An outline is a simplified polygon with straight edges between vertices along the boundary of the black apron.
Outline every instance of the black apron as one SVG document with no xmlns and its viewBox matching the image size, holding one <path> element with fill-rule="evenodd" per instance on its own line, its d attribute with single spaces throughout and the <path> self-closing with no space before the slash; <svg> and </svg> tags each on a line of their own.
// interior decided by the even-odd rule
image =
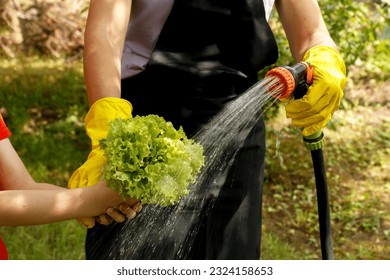
<svg viewBox="0 0 390 280">
<path fill-rule="evenodd" d="M 188 136 L 193 135 L 229 102 L 236 98 L 257 81 L 257 71 L 266 65 L 274 63 L 277 57 L 277 48 L 272 34 L 266 21 L 262 3 L 258 1 L 194 0 L 176 0 L 171 12 L 163 28 L 149 64 L 142 73 L 122 81 L 122 97 L 129 100 L 134 108 L 133 115 L 157 114 L 172 122 L 177 128 L 181 125 Z M 209 183 L 220 190 L 217 197 L 211 191 L 198 194 L 198 198 L 178 208 L 146 205 L 140 214 L 133 220 L 107 226 L 98 225 L 88 231 L 86 243 L 86 259 L 260 259 L 260 253 L 262 192 L 265 148 L 265 132 L 263 119 L 259 118 L 259 122 L 253 127 L 246 138 L 242 140 L 238 134 L 235 140 L 245 143 L 231 162 L 230 167 L 211 177 Z"/>
</svg>

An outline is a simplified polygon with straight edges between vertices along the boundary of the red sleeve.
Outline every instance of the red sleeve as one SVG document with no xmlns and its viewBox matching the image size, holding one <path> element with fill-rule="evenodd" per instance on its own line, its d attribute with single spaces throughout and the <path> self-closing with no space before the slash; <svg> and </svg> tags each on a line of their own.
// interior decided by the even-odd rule
<svg viewBox="0 0 390 280">
<path fill-rule="evenodd" d="M 7 127 L 2 117 L 1 112 L 0 114 L 0 140 L 5 139 L 3 138 L 8 138 L 11 134 L 11 133 Z"/>
<path fill-rule="evenodd" d="M 0 260 L 8 260 L 8 253 L 6 248 L 4 244 L 1 239 L 0 237 Z"/>
</svg>

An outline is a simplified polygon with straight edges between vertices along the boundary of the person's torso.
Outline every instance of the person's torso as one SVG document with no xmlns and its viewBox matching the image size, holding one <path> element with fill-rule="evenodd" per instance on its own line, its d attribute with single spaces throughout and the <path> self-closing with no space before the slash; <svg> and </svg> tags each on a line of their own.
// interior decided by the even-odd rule
<svg viewBox="0 0 390 280">
<path fill-rule="evenodd" d="M 274 49 L 273 36 L 270 32 L 267 22 L 273 6 L 274 0 L 255 1 L 201 0 L 143 0 L 133 2 L 131 17 L 125 43 L 122 62 L 122 77 L 124 78 L 132 76 L 144 70 L 149 63 L 174 63 L 178 67 L 197 69 L 197 71 L 206 71 L 211 68 L 214 70 L 218 68 L 228 72 L 240 70 L 241 62 L 252 64 L 251 60 L 258 60 L 260 56 L 265 57 L 270 57 L 266 49 Z M 264 53 L 259 54 L 253 53 L 246 54 L 251 46 L 257 44 L 264 49 Z M 261 40 L 254 37 L 254 32 L 267 33 Z M 255 66 L 264 66 L 267 62 L 254 62 Z M 190 66 L 196 64 L 194 68 Z"/>
</svg>

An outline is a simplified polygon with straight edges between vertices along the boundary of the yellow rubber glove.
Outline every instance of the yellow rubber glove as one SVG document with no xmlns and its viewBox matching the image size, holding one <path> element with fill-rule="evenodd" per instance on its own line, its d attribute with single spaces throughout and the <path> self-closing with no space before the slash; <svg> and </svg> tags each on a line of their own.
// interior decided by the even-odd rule
<svg viewBox="0 0 390 280">
<path fill-rule="evenodd" d="M 292 124 L 297 127 L 303 128 L 302 135 L 308 136 L 325 127 L 335 111 L 339 108 L 343 95 L 343 90 L 346 83 L 346 68 L 342 58 L 337 50 L 328 46 L 317 46 L 308 50 L 304 56 L 303 61 L 310 63 L 314 70 L 313 82 L 305 96 L 300 99 L 292 101 L 286 105 L 285 109 L 287 117 L 292 119 Z"/>
<path fill-rule="evenodd" d="M 131 118 L 132 106 L 129 102 L 120 98 L 108 97 L 97 100 L 91 107 L 84 120 L 87 134 L 91 140 L 92 150 L 88 156 L 87 161 L 74 172 L 68 183 L 68 189 L 86 187 L 94 185 L 102 179 L 102 171 L 106 161 L 104 154 L 99 145 L 100 140 L 107 137 L 109 120 L 110 121 L 117 118 Z M 79 223 L 83 224 L 89 228 L 93 227 L 95 224 L 95 219 L 92 217 L 78 219 Z"/>
</svg>

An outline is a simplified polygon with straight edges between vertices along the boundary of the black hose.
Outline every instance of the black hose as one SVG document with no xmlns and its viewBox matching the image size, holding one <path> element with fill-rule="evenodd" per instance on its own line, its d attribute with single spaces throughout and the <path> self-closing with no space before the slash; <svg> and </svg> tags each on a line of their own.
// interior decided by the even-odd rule
<svg viewBox="0 0 390 280">
<path fill-rule="evenodd" d="M 326 175 L 324 160 L 323 156 L 322 149 L 318 149 L 316 150 L 312 150 L 311 153 L 315 177 L 317 196 L 318 211 L 320 231 L 320 235 L 322 255 L 322 260 L 333 260 L 334 258 L 332 239 L 331 225 L 329 203 Z"/>
</svg>

